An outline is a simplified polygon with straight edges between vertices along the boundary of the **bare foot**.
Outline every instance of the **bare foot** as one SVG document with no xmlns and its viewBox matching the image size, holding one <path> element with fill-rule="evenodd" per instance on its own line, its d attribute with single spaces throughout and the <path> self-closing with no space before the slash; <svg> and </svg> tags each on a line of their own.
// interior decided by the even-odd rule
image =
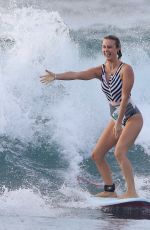
<svg viewBox="0 0 150 230">
<path fill-rule="evenodd" d="M 107 192 L 105 191 L 103 192 L 98 193 L 94 196 L 97 197 L 110 198 L 116 198 L 117 196 L 116 192 Z"/>
<path fill-rule="evenodd" d="M 132 193 L 126 192 L 127 193 L 120 195 L 122 196 L 118 196 L 119 199 L 134 198 L 138 198 L 139 197 L 137 193 L 136 192 Z"/>
</svg>

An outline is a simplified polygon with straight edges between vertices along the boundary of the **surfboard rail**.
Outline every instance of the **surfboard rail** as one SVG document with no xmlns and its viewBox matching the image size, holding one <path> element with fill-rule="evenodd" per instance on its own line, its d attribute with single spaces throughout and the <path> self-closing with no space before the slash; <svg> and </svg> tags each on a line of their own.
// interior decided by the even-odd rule
<svg viewBox="0 0 150 230">
<path fill-rule="evenodd" d="M 150 200 L 148 200 L 144 198 L 137 198 L 119 199 L 109 199 L 105 198 L 108 200 L 106 200 L 102 203 L 101 204 L 101 210 L 106 213 L 108 213 L 115 217 L 119 218 L 136 219 L 150 219 Z"/>
</svg>

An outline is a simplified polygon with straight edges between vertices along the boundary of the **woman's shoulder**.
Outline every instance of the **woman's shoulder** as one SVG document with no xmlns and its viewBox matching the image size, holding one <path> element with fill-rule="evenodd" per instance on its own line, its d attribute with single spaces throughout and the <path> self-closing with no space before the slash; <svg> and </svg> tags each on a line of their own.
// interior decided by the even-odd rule
<svg viewBox="0 0 150 230">
<path fill-rule="evenodd" d="M 97 78 L 101 80 L 103 73 L 105 70 L 105 65 L 103 64 L 99 64 L 101 65 L 97 66 L 97 72 L 98 76 L 97 74 L 98 77 Z"/>
<path fill-rule="evenodd" d="M 121 76 L 122 79 L 124 75 L 125 76 L 129 76 L 130 74 L 130 76 L 133 75 L 134 77 L 134 74 L 133 69 L 131 65 L 126 63 L 123 63 L 123 65 L 120 72 Z"/>
<path fill-rule="evenodd" d="M 103 71 L 103 67 L 101 66 L 103 66 L 101 63 L 101 65 L 94 67 L 93 70 L 97 79 L 101 79 L 101 76 Z"/>
<path fill-rule="evenodd" d="M 125 71 L 133 70 L 132 66 L 129 64 L 122 62 L 123 66 L 122 64 L 122 70 Z"/>
</svg>

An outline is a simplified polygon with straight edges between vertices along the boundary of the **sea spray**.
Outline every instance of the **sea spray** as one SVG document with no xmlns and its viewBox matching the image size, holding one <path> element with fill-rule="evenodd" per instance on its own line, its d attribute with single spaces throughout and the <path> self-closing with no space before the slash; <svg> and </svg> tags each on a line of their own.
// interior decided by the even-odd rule
<svg viewBox="0 0 150 230">
<path fill-rule="evenodd" d="M 31 182 L 26 184 L 31 186 L 35 183 L 37 187 L 48 192 L 48 183 L 51 185 L 51 178 L 55 179 L 54 188 L 60 188 L 58 191 L 71 196 L 73 189 L 78 190 L 73 194 L 80 194 L 80 188 L 78 187 L 77 178 L 81 171 L 80 164 L 85 159 L 90 159 L 91 152 L 104 127 L 105 127 L 109 119 L 109 108 L 106 100 L 100 89 L 100 80 L 84 81 L 55 81 L 51 85 L 45 86 L 40 83 L 39 76 L 44 74 L 45 68 L 55 72 L 59 72 L 71 70 L 78 71 L 94 66 L 100 65 L 104 60 L 101 55 L 101 41 L 106 32 L 116 30 L 117 35 L 121 37 L 124 61 L 133 65 L 136 77 L 135 86 L 132 93 L 133 99 L 141 110 L 145 119 L 146 124 L 148 124 L 149 107 L 149 91 L 144 88 L 149 82 L 147 64 L 149 60 L 148 50 L 145 50 L 145 46 L 140 47 L 140 42 L 133 37 L 137 35 L 137 32 L 130 37 L 131 29 L 124 31 L 119 28 L 107 26 L 104 31 L 104 26 L 100 27 L 98 32 L 90 34 L 90 29 L 86 30 L 86 45 L 82 47 L 82 43 L 79 42 L 85 30 L 77 32 L 77 38 L 70 36 L 71 32 L 69 27 L 63 22 L 63 18 L 56 12 L 49 12 L 44 10 L 29 8 L 20 8 L 6 14 L 1 13 L 3 20 L 1 32 L 1 68 L 0 72 L 1 86 L 1 129 L 0 131 L 2 136 L 10 136 L 9 142 L 13 137 L 25 142 L 25 147 L 23 152 L 19 151 L 19 157 L 21 152 L 23 160 L 20 163 L 20 168 L 24 166 L 26 173 L 26 180 Z M 136 143 L 149 149 L 148 125 L 146 125 L 137 140 Z M 88 49 L 85 48 L 89 46 L 97 42 L 96 50 L 93 49 L 93 56 L 89 57 Z M 17 157 L 12 157 L 11 162 L 15 166 Z M 57 176 L 58 170 L 58 165 L 60 168 L 60 182 Z M 44 157 L 50 159 L 45 166 L 44 162 Z M 45 145 L 54 147 L 45 150 Z M 6 157 L 2 163 L 7 160 L 8 152 L 6 152 Z M 141 75 L 144 76 L 145 81 L 141 81 Z M 15 153 L 10 149 L 9 155 Z M 50 170 L 52 165 L 56 172 Z M 95 171 L 92 173 L 99 177 L 98 172 L 96 175 Z M 144 89 L 144 97 L 141 89 Z M 140 62 L 144 68 L 141 69 Z M 85 52 L 80 52 L 82 48 Z M 40 154 L 37 153 L 40 148 Z M 60 162 L 62 159 L 62 168 Z M 85 171 L 89 169 L 85 167 Z M 120 177 L 120 173 L 116 176 Z M 43 185 L 47 187 L 43 189 Z M 139 32 L 142 30 L 138 28 Z M 51 152 L 53 148 L 55 151 Z M 39 156 L 41 153 L 41 160 Z"/>
</svg>

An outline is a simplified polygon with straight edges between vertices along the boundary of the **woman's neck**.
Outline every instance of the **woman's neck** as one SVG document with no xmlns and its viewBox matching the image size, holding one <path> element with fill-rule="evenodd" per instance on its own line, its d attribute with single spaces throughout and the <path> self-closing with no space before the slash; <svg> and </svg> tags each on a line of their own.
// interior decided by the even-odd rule
<svg viewBox="0 0 150 230">
<path fill-rule="evenodd" d="M 121 63 L 119 59 L 114 60 L 113 61 L 111 60 L 107 60 L 106 62 L 107 66 L 111 69 L 114 69 Z"/>
<path fill-rule="evenodd" d="M 117 69 L 121 62 L 121 61 L 117 59 L 118 60 L 111 61 L 107 60 L 106 63 L 107 70 L 110 74 L 114 74 L 112 73 Z"/>
</svg>

